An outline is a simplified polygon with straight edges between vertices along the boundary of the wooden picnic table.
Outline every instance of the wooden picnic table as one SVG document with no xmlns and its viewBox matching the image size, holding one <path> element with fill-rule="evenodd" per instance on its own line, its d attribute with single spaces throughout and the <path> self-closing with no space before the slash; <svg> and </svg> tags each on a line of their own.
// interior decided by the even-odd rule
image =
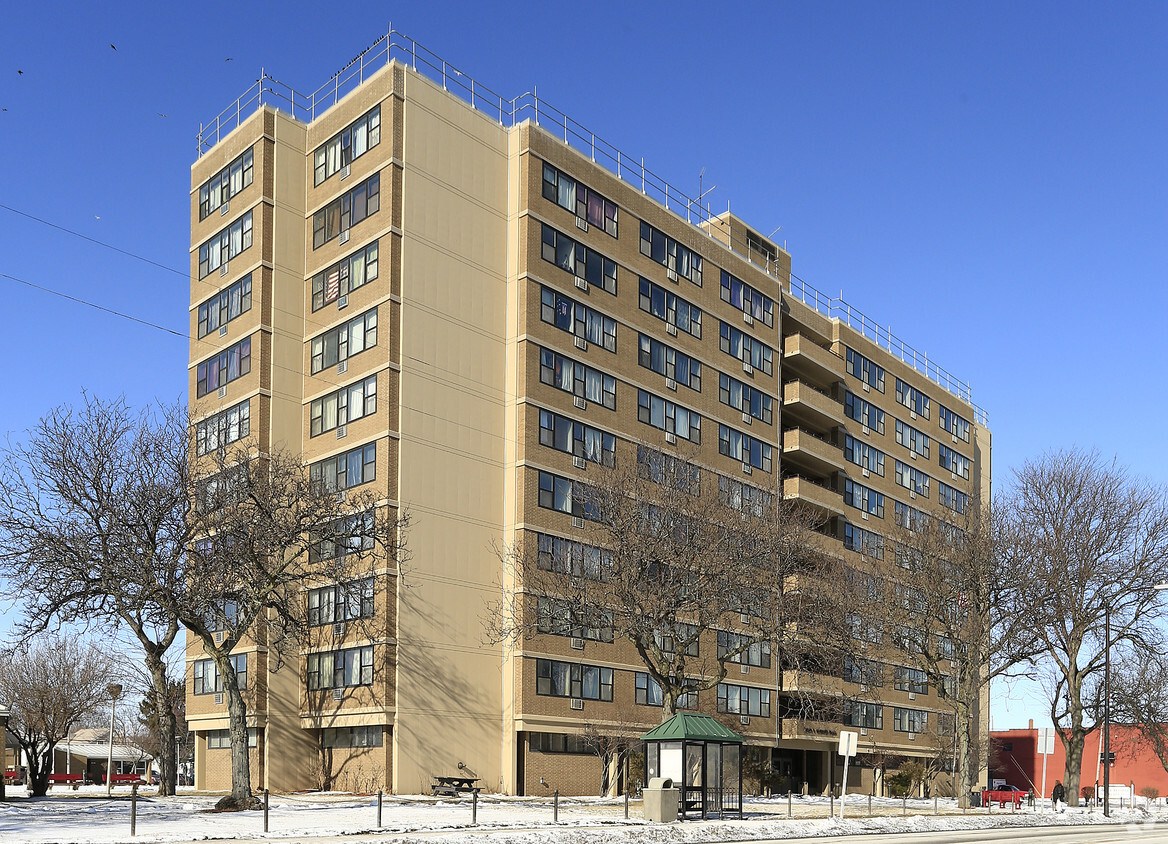
<svg viewBox="0 0 1168 844">
<path fill-rule="evenodd" d="M 433 776 L 432 795 L 437 796 L 448 796 L 455 797 L 461 794 L 477 794 L 481 789 L 475 785 L 480 779 L 476 777 L 454 776 Z"/>
</svg>

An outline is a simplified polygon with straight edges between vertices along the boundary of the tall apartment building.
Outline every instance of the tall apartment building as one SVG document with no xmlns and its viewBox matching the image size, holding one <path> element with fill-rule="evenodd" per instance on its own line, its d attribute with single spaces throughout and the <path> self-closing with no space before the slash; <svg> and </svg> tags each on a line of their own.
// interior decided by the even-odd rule
<svg viewBox="0 0 1168 844">
<path fill-rule="evenodd" d="M 753 489 L 801 501 L 823 514 L 838 555 L 857 555 L 892 522 L 895 503 L 935 509 L 990 486 L 990 435 L 966 388 L 856 312 L 793 281 L 788 252 L 730 214 L 713 216 L 534 97 L 505 102 L 397 33 L 392 33 L 310 98 L 286 91 L 267 77 L 203 133 L 191 180 L 190 396 L 193 412 L 217 442 L 292 449 L 343 486 L 372 484 L 389 505 L 411 512 L 409 582 L 375 594 L 357 611 L 376 615 L 383 637 L 346 633 L 339 645 L 269 660 L 261 630 L 236 652 L 246 675 L 256 785 L 278 790 L 312 787 L 318 747 L 325 744 L 353 787 L 374 782 L 404 793 L 428 791 L 431 776 L 471 770 L 489 789 L 518 794 L 596 792 L 600 762 L 580 750 L 581 728 L 632 712 L 648 729 L 661 719 L 657 693 L 628 643 L 540 634 L 513 648 L 487 643 L 484 610 L 511 586 L 498 550 L 526 540 L 560 547 L 581 537 L 571 491 L 608 459 L 635 460 L 637 444 L 689 446 L 708 478 L 707 494 Z M 780 671 L 767 662 L 688 703 L 730 716 L 751 747 L 817 791 L 838 780 L 834 747 L 840 724 L 806 724 L 779 718 Z M 227 716 L 197 642 L 188 642 L 187 718 L 196 736 L 196 784 L 209 789 L 228 788 Z M 888 683 L 873 700 L 865 739 L 892 753 L 920 752 L 910 739 L 922 713 L 943 709 L 935 695 L 898 692 Z M 329 583 L 305 583 L 306 599 L 328 602 Z M 322 625 L 338 618 L 336 608 L 318 615 Z"/>
</svg>

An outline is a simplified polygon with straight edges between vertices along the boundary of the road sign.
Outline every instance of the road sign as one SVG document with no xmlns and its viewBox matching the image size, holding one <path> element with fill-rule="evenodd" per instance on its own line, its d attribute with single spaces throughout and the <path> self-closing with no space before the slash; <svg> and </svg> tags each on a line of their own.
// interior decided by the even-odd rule
<svg viewBox="0 0 1168 844">
<path fill-rule="evenodd" d="M 854 731 L 841 731 L 839 737 L 839 742 L 838 755 L 846 757 L 851 757 L 856 755 L 858 746 L 858 733 Z"/>
</svg>

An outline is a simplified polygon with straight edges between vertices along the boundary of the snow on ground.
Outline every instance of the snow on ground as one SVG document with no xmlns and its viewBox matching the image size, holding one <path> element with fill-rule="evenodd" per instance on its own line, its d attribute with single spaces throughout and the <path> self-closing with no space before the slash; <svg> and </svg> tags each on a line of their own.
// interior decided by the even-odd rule
<svg viewBox="0 0 1168 844">
<path fill-rule="evenodd" d="M 599 841 L 659 844 L 699 844 L 712 841 L 791 837 L 833 836 L 871 832 L 894 833 L 999 827 L 1116 822 L 1143 826 L 1159 815 L 1140 809 L 1113 809 L 1111 822 L 1099 810 L 1069 809 L 1059 815 L 1048 810 L 972 810 L 963 814 L 951 800 L 940 800 L 935 815 L 933 800 L 908 800 L 906 816 L 899 799 L 874 798 L 869 818 L 867 796 L 851 796 L 844 820 L 828 816 L 829 801 L 821 797 L 795 797 L 790 804 L 792 819 L 788 819 L 788 798 L 747 799 L 744 816 L 656 825 L 642 820 L 640 802 L 631 803 L 629 820 L 625 820 L 623 799 L 560 798 L 558 824 L 554 824 L 552 798 L 480 796 L 476 826 L 472 826 L 471 800 L 440 800 L 419 796 L 385 796 L 381 829 L 377 827 L 377 795 L 317 794 L 273 795 L 270 799 L 269 832 L 265 837 L 262 812 L 218 813 L 210 811 L 219 797 L 181 789 L 177 797 L 157 798 L 145 789 L 137 801 L 137 836 L 130 838 L 130 801 L 126 789 L 117 789 L 113 799 L 106 799 L 103 787 L 84 787 L 77 791 L 61 790 L 44 799 L 29 799 L 21 788 L 8 788 L 9 800 L 0 805 L 0 841 L 4 844 L 107 844 L 130 841 L 148 843 L 267 837 L 275 841 L 309 837 L 377 833 L 401 842 L 472 841 L 478 832 L 489 831 L 492 844 L 594 844 Z"/>
</svg>

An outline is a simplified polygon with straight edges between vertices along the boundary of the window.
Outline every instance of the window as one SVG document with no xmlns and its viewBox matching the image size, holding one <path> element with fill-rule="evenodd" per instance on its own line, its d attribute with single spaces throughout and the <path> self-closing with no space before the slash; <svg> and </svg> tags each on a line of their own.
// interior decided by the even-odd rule
<svg viewBox="0 0 1168 844">
<path fill-rule="evenodd" d="M 771 472 L 772 466 L 772 446 L 728 426 L 719 424 L 719 452 L 724 455 L 729 456 L 745 465 L 749 465 L 767 472 Z"/>
<path fill-rule="evenodd" d="M 845 657 L 842 675 L 842 679 L 848 682 L 866 685 L 866 686 L 879 687 L 883 686 L 883 671 L 880 663 L 870 660 Z"/>
<path fill-rule="evenodd" d="M 310 405 L 310 437 L 314 437 L 356 420 L 375 413 L 377 401 L 377 375 L 372 375 L 320 398 L 313 400 Z"/>
<path fill-rule="evenodd" d="M 771 396 L 752 386 L 723 373 L 719 373 L 719 397 L 721 402 L 767 424 L 771 424 L 773 417 L 773 400 Z"/>
<path fill-rule="evenodd" d="M 897 443 L 924 457 L 929 458 L 930 438 L 921 431 L 896 419 L 896 437 Z"/>
<path fill-rule="evenodd" d="M 213 660 L 209 659 L 204 659 L 193 662 L 193 694 L 200 695 L 221 693 L 225 690 L 222 678 Z M 247 665 L 247 654 L 230 655 L 230 660 L 237 679 L 239 690 L 246 690 L 248 670 Z"/>
<path fill-rule="evenodd" d="M 927 673 L 923 671 L 900 666 L 896 666 L 894 672 L 894 686 L 897 691 L 903 691 L 918 694 L 927 694 L 929 689 Z"/>
<path fill-rule="evenodd" d="M 847 416 L 881 435 L 885 433 L 885 412 L 864 399 L 848 391 L 845 398 L 845 408 Z"/>
<path fill-rule="evenodd" d="M 226 289 L 216 294 L 200 305 L 198 309 L 198 323 L 197 330 L 199 339 L 203 337 L 250 310 L 252 303 L 252 277 L 250 273 Z"/>
<path fill-rule="evenodd" d="M 755 641 L 754 637 L 722 630 L 718 632 L 718 658 L 733 663 L 765 668 L 771 668 L 771 650 L 770 643 L 765 641 Z M 734 651 L 739 653 L 730 653 Z"/>
<path fill-rule="evenodd" d="M 640 278 L 639 308 L 664 321 L 670 326 L 700 339 L 701 335 L 701 321 L 702 313 L 699 308 L 662 287 L 644 278 Z"/>
<path fill-rule="evenodd" d="M 641 253 L 667 268 L 670 272 L 699 286 L 702 285 L 703 260 L 701 256 L 642 220 L 640 224 L 640 249 Z"/>
<path fill-rule="evenodd" d="M 366 578 L 362 580 L 316 588 L 308 591 L 308 623 L 316 626 L 372 617 L 374 612 L 374 578 Z"/>
<path fill-rule="evenodd" d="M 322 729 L 321 738 L 322 746 L 326 748 L 354 748 L 381 747 L 383 743 L 383 727 L 379 725 L 330 728 Z"/>
<path fill-rule="evenodd" d="M 646 673 L 642 672 L 635 672 L 635 704 L 658 707 L 663 706 L 664 696 L 660 684 Z M 698 706 L 698 693 L 694 691 L 685 691 L 678 695 L 676 703 L 676 710 L 696 710 Z"/>
<path fill-rule="evenodd" d="M 568 333 L 612 352 L 616 351 L 616 321 L 547 287 L 541 287 L 541 318 L 543 322 L 553 325 Z"/>
<path fill-rule="evenodd" d="M 596 286 L 615 296 L 617 292 L 617 267 L 616 262 L 544 224 L 542 228 L 542 255 L 543 259 L 574 275 L 587 281 L 590 286 Z"/>
<path fill-rule="evenodd" d="M 335 327 L 312 339 L 311 344 L 311 373 L 315 374 L 323 370 L 377 345 L 377 309 L 374 308 L 340 325 Z"/>
<path fill-rule="evenodd" d="M 204 616 L 204 622 L 208 630 L 214 632 L 225 631 L 234 626 L 238 615 L 238 603 L 233 600 L 227 600 L 218 603 L 206 612 Z"/>
<path fill-rule="evenodd" d="M 865 556 L 869 556 L 880 561 L 884 558 L 884 539 L 880 535 L 847 522 L 845 528 L 844 547 Z"/>
<path fill-rule="evenodd" d="M 846 369 L 847 373 L 857 378 L 865 385 L 882 393 L 885 392 L 885 370 L 866 357 L 847 346 L 846 351 Z"/>
<path fill-rule="evenodd" d="M 550 411 L 540 409 L 540 443 L 545 446 L 607 466 L 614 466 L 615 440 L 613 435 L 579 421 L 573 420 Z"/>
<path fill-rule="evenodd" d="M 252 183 L 254 174 L 253 149 L 250 148 L 201 186 L 199 192 L 199 216 L 200 222 Z"/>
<path fill-rule="evenodd" d="M 937 724 L 938 734 L 944 736 L 953 735 L 955 728 L 955 715 L 952 713 L 937 713 Z"/>
<path fill-rule="evenodd" d="M 764 717 L 770 717 L 770 690 L 722 683 L 717 686 L 717 712 Z"/>
<path fill-rule="evenodd" d="M 721 274 L 721 298 L 751 317 L 755 320 L 760 320 L 768 327 L 773 327 L 774 309 L 774 301 L 744 282 L 723 270 Z"/>
<path fill-rule="evenodd" d="M 612 568 L 612 552 L 576 541 L 537 532 L 537 561 L 539 569 L 600 581 L 605 579 L 605 573 Z"/>
<path fill-rule="evenodd" d="M 773 374 L 773 350 L 767 345 L 725 322 L 720 322 L 720 349 L 725 353 L 757 369 L 761 369 L 768 376 Z"/>
<path fill-rule="evenodd" d="M 201 397 L 239 378 L 249 374 L 251 358 L 251 337 L 243 339 L 197 366 L 197 396 Z"/>
<path fill-rule="evenodd" d="M 248 211 L 241 218 L 199 247 L 199 279 L 204 278 L 241 253 L 252 245 L 252 211 Z"/>
<path fill-rule="evenodd" d="M 613 670 L 610 668 L 544 659 L 536 659 L 536 690 L 538 695 L 553 696 L 605 701 L 613 701 Z"/>
<path fill-rule="evenodd" d="M 915 532 L 926 528 L 928 521 L 928 516 L 924 512 L 898 501 L 895 504 L 895 522 L 897 526 Z"/>
<path fill-rule="evenodd" d="M 884 518 L 885 498 L 883 494 L 855 482 L 850 479 L 845 478 L 844 503 L 880 518 Z"/>
<path fill-rule="evenodd" d="M 943 430 L 967 443 L 970 443 L 970 422 L 947 408 L 943 405 L 939 405 L 939 420 L 940 426 Z"/>
<path fill-rule="evenodd" d="M 370 149 L 378 145 L 380 138 L 380 106 L 376 106 L 352 124 L 316 149 L 314 153 L 314 186 L 318 186 L 334 174 Z"/>
<path fill-rule="evenodd" d="M 885 454 L 879 450 L 848 435 L 845 439 L 845 446 L 844 453 L 847 460 L 874 474 L 883 477 L 885 473 Z"/>
<path fill-rule="evenodd" d="M 592 753 L 582 737 L 578 735 L 558 733 L 531 732 L 529 740 L 529 747 L 532 752 L 549 753 L 580 754 L 588 754 Z"/>
<path fill-rule="evenodd" d="M 896 400 L 911 411 L 924 418 L 928 419 L 930 415 L 930 400 L 927 395 L 898 378 L 896 378 Z"/>
<path fill-rule="evenodd" d="M 895 479 L 898 484 L 923 497 L 928 498 L 930 493 L 930 476 L 900 461 L 895 461 Z"/>
<path fill-rule="evenodd" d="M 858 701 L 844 700 L 844 713 L 840 723 L 844 725 L 869 729 L 883 729 L 883 707 L 878 704 Z"/>
<path fill-rule="evenodd" d="M 365 646 L 321 653 L 308 654 L 306 658 L 307 688 L 311 690 L 318 690 L 372 685 L 373 661 L 373 646 Z"/>
<path fill-rule="evenodd" d="M 207 731 L 207 746 L 209 750 L 218 749 L 231 749 L 230 729 Z M 247 727 L 247 741 L 248 747 L 258 747 L 258 728 L 254 727 Z"/>
<path fill-rule="evenodd" d="M 970 467 L 970 460 L 954 450 L 945 445 L 939 444 L 939 463 L 941 467 L 956 475 L 968 480 Z"/>
<path fill-rule="evenodd" d="M 310 562 L 332 561 L 341 560 L 348 554 L 356 554 L 373 549 L 374 545 L 375 516 L 372 511 L 342 517 L 325 526 L 312 530 L 312 542 L 309 547 L 309 556 Z"/>
<path fill-rule="evenodd" d="M 316 483 L 323 484 L 325 490 L 332 492 L 349 489 L 376 479 L 376 443 L 370 443 L 310 465 L 310 479 Z"/>
<path fill-rule="evenodd" d="M 375 174 L 368 179 L 336 199 L 313 215 L 313 249 L 319 248 L 379 210 L 379 174 Z"/>
<path fill-rule="evenodd" d="M 602 196 L 548 163 L 543 163 L 543 183 L 542 190 L 544 198 L 573 213 L 576 217 L 587 221 L 588 225 L 600 227 L 613 238 L 618 236 L 618 206 Z"/>
<path fill-rule="evenodd" d="M 672 434 L 700 445 L 700 434 L 701 418 L 697 413 L 643 390 L 638 390 L 638 420 Z"/>
<path fill-rule="evenodd" d="M 196 426 L 196 450 L 198 456 L 203 456 L 249 436 L 250 432 L 250 400 L 246 400 L 207 419 L 198 422 Z"/>
<path fill-rule="evenodd" d="M 954 644 L 952 639 L 941 634 L 937 634 L 937 652 L 939 657 L 943 659 L 952 660 L 954 656 L 955 650 Z"/>
<path fill-rule="evenodd" d="M 852 638 L 860 641 L 878 644 L 883 641 L 883 629 L 878 621 L 867 619 L 855 613 L 849 613 L 846 618 L 846 626 Z"/>
<path fill-rule="evenodd" d="M 218 472 L 197 482 L 196 486 L 195 505 L 198 512 L 213 512 L 240 501 L 248 488 L 250 481 L 249 468 L 246 463 L 241 463 Z"/>
<path fill-rule="evenodd" d="M 894 707 L 894 730 L 898 732 L 920 733 L 926 730 L 928 713 L 924 711 L 899 707 Z"/>
<path fill-rule="evenodd" d="M 584 399 L 601 404 L 608 409 L 615 409 L 615 378 L 590 367 L 547 349 L 541 349 L 540 366 L 540 378 L 541 382 Z"/>
<path fill-rule="evenodd" d="M 581 482 L 559 476 L 548 472 L 539 471 L 539 506 L 569 514 L 575 517 L 591 518 L 595 515 L 592 508 L 585 502 L 587 486 Z"/>
<path fill-rule="evenodd" d="M 375 240 L 370 244 L 313 276 L 311 281 L 312 287 L 312 308 L 314 312 L 359 288 L 365 284 L 378 278 L 379 270 L 379 242 Z"/>
<path fill-rule="evenodd" d="M 938 480 L 938 501 L 957 513 L 961 514 L 965 513 L 968 500 L 967 494 L 956 489 Z"/>
<path fill-rule="evenodd" d="M 676 654 L 679 644 L 684 644 L 684 655 L 690 657 L 700 657 L 700 636 L 697 626 L 681 622 L 675 622 L 672 626 L 668 626 L 664 629 L 659 629 L 654 632 L 654 641 L 657 647 L 663 654 L 670 655 Z M 672 662 L 672 656 L 666 657 Z"/>
<path fill-rule="evenodd" d="M 701 392 L 701 363 L 676 349 L 646 335 L 639 334 L 639 361 L 640 365 L 693 390 Z"/>
<path fill-rule="evenodd" d="M 723 475 L 719 475 L 719 503 L 738 511 L 747 513 L 760 517 L 768 510 L 773 507 L 773 496 L 770 492 L 748 485 L 737 480 Z"/>
<path fill-rule="evenodd" d="M 573 609 L 568 601 L 547 597 L 539 597 L 537 603 L 537 628 L 540 633 L 610 643 L 614 642 L 613 615 L 611 611 L 590 610 L 582 613 Z"/>
<path fill-rule="evenodd" d="M 700 496 L 701 468 L 675 456 L 644 445 L 638 445 L 637 456 L 639 475 L 659 485 L 665 485 L 693 496 Z"/>
</svg>

